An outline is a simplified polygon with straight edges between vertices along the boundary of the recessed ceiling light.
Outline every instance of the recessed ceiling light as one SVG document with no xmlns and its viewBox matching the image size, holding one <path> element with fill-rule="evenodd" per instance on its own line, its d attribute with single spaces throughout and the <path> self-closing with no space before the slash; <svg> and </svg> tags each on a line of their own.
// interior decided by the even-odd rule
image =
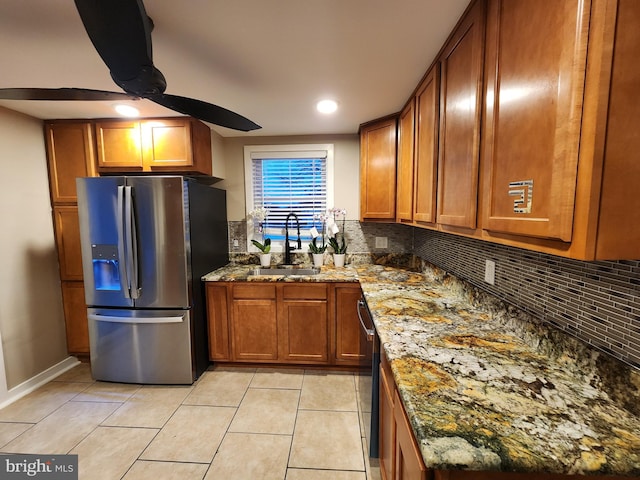
<svg viewBox="0 0 640 480">
<path fill-rule="evenodd" d="M 337 109 L 338 105 L 336 104 L 338 103 L 333 100 L 322 100 L 318 102 L 316 106 L 317 110 L 321 113 L 327 114 L 334 113 Z"/>
<path fill-rule="evenodd" d="M 139 110 L 136 108 L 129 105 L 119 104 L 114 107 L 117 113 L 118 113 L 123 116 L 128 117 L 138 117 L 139 115 Z"/>
</svg>

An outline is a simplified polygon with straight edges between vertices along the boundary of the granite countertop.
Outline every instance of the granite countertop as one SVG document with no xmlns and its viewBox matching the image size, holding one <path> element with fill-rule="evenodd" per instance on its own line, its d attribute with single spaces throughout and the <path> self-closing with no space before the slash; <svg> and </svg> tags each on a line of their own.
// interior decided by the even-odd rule
<svg viewBox="0 0 640 480">
<path fill-rule="evenodd" d="M 602 475 L 610 474 L 640 476 L 640 373 L 540 323 L 531 323 L 511 307 L 436 269 L 422 273 L 377 265 L 362 265 L 340 269 L 325 266 L 319 275 L 311 277 L 247 277 L 248 265 L 225 267 L 206 276 L 207 281 L 359 281 L 361 286 L 427 468 Z"/>
</svg>

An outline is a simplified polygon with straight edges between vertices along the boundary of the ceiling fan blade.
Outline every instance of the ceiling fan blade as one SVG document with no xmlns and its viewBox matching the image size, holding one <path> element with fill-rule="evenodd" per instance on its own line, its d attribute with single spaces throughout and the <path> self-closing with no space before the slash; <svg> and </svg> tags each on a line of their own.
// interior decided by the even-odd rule
<svg viewBox="0 0 640 480">
<path fill-rule="evenodd" d="M 0 88 L 0 99 L 9 100 L 33 100 L 56 101 L 94 101 L 117 100 L 128 100 L 137 99 L 139 98 L 126 93 L 76 88 L 61 88 L 57 89 L 49 88 Z"/>
<path fill-rule="evenodd" d="M 215 105 L 199 100 L 168 94 L 161 94 L 144 96 L 146 98 L 175 111 L 197 118 L 203 121 L 235 130 L 246 131 L 256 130 L 261 128 L 260 126 L 248 119 L 238 114 L 219 106 Z"/>
<path fill-rule="evenodd" d="M 100 56 L 109 69 L 112 77 L 117 84 L 127 92 L 138 95 L 163 93 L 166 88 L 166 82 L 161 72 L 154 67 L 152 57 L 151 31 L 153 27 L 152 20 L 147 16 L 142 0 L 75 0 L 76 6 L 88 35 Z"/>
</svg>

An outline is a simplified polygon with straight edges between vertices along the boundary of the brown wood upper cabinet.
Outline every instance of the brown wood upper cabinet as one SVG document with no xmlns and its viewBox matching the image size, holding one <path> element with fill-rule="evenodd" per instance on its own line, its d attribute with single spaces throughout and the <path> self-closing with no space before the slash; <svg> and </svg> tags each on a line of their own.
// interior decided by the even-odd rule
<svg viewBox="0 0 640 480">
<path fill-rule="evenodd" d="M 413 196 L 414 156 L 414 146 L 415 100 L 413 97 L 407 104 L 400 114 L 398 122 L 397 188 L 396 213 L 396 222 L 403 223 L 409 223 L 413 221 Z"/>
<path fill-rule="evenodd" d="M 484 125 L 485 197 L 483 228 L 487 230 L 570 241 L 572 236 L 573 217 L 577 178 L 577 168 L 585 77 L 590 5 L 590 1 L 572 0 L 531 1 L 527 0 L 491 0 L 489 5 L 486 52 L 486 120 Z"/>
<path fill-rule="evenodd" d="M 365 124 L 360 127 L 360 221 L 371 221 L 394 222 L 396 217 L 396 173 L 397 131 L 397 115 L 388 117 Z"/>
<path fill-rule="evenodd" d="M 414 178 L 413 221 L 419 225 L 434 226 L 436 219 L 437 170 L 438 154 L 439 110 L 439 87 L 440 83 L 439 64 L 436 63 L 427 74 L 418 88 L 415 97 L 416 110 Z"/>
<path fill-rule="evenodd" d="M 58 121 L 45 123 L 45 139 L 47 150 L 51 196 L 53 205 L 68 204 L 73 204 L 77 203 L 76 186 L 76 177 L 82 177 L 95 176 L 95 152 L 91 125 L 85 122 L 77 122 Z"/>
<path fill-rule="evenodd" d="M 95 122 L 98 166 L 98 171 L 102 173 L 127 172 L 168 172 L 212 174 L 211 142 L 210 129 L 203 123 L 190 117 L 167 118 L 136 121 L 104 120 Z"/>
<path fill-rule="evenodd" d="M 437 220 L 439 224 L 472 229 L 476 227 L 481 112 L 482 100 L 482 85 L 484 58 L 485 4 L 483 0 L 477 0 L 467 12 L 444 47 L 439 59 L 441 68 L 440 111 L 440 135 L 438 173 Z"/>
</svg>

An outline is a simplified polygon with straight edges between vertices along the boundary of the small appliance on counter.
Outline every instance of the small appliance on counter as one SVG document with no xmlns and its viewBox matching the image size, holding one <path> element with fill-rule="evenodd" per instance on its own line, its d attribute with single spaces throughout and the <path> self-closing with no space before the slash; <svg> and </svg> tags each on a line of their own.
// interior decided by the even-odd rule
<svg viewBox="0 0 640 480">
<path fill-rule="evenodd" d="M 147 384 L 192 384 L 209 365 L 204 286 L 201 281 L 201 276 L 228 263 L 228 239 L 226 215 L 226 192 L 212 187 L 196 177 L 168 176 L 108 176 L 77 179 L 78 203 L 85 292 L 88 316 L 92 376 L 97 380 Z"/>
</svg>

